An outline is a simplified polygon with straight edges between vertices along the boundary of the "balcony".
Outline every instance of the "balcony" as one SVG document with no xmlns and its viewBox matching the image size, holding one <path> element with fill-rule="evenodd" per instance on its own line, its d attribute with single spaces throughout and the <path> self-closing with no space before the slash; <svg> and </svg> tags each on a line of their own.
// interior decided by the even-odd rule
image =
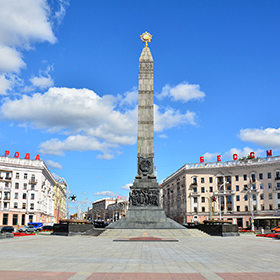
<svg viewBox="0 0 280 280">
<path fill-rule="evenodd" d="M 33 179 L 33 178 L 29 180 L 29 184 L 36 185 L 38 180 L 37 179 Z"/>
<path fill-rule="evenodd" d="M 280 180 L 280 177 L 278 176 L 276 177 L 275 178 L 276 181 Z"/>
<path fill-rule="evenodd" d="M 200 193 L 196 192 L 190 192 L 190 196 L 200 196 Z"/>
<path fill-rule="evenodd" d="M 274 186 L 273 191 L 280 191 L 280 187 L 275 187 Z"/>
</svg>

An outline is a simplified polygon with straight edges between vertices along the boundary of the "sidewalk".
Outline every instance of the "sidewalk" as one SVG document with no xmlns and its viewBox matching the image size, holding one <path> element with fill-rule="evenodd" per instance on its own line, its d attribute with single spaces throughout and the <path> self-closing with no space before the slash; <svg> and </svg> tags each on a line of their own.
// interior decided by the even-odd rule
<svg viewBox="0 0 280 280">
<path fill-rule="evenodd" d="M 245 234 L 239 237 L 216 237 L 180 238 L 178 242 L 113 242 L 113 238 L 107 237 L 84 237 L 79 236 L 71 237 L 39 235 L 0 240 L 0 279 L 44 279 L 94 280 L 141 279 L 192 279 L 223 279 L 227 280 L 236 279 L 264 279 L 268 280 L 280 279 L 280 267 L 279 263 L 280 253 L 280 240 L 258 237 L 251 234 Z"/>
</svg>

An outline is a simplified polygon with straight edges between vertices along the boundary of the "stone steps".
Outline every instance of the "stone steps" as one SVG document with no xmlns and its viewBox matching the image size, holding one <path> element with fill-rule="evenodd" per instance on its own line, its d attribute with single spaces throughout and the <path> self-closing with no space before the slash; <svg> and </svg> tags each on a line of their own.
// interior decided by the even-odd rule
<svg viewBox="0 0 280 280">
<path fill-rule="evenodd" d="M 103 237 L 114 238 L 119 237 L 126 238 L 139 237 L 146 236 L 150 237 L 169 238 L 193 238 L 208 237 L 209 235 L 197 229 L 106 229 L 106 231 L 105 231 L 99 235 L 99 237 Z"/>
</svg>

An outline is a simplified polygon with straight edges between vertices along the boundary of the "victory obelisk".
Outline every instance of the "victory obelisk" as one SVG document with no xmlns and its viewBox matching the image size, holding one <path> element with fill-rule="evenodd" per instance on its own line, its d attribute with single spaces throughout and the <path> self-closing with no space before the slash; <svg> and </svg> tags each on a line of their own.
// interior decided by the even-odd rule
<svg viewBox="0 0 280 280">
<path fill-rule="evenodd" d="M 145 31 L 140 37 L 145 46 L 142 51 L 139 61 L 139 75 L 138 98 L 138 132 L 137 165 L 137 174 L 133 184 L 130 188 L 129 203 L 129 208 L 126 214 L 126 217 L 111 224 L 106 228 L 113 229 L 176 229 L 184 227 L 172 220 L 167 218 L 161 205 L 161 188 L 158 184 L 154 171 L 154 96 L 153 85 L 154 81 L 153 76 L 153 59 L 148 45 L 151 41 L 152 35 Z"/>
</svg>

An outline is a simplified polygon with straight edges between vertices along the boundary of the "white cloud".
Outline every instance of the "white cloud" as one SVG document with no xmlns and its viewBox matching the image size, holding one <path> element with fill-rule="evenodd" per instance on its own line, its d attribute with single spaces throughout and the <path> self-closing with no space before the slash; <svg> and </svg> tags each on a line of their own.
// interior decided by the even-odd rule
<svg viewBox="0 0 280 280">
<path fill-rule="evenodd" d="M 31 49 L 37 43 L 48 42 L 52 44 L 57 41 L 52 29 L 54 20 L 61 23 L 61 20 L 65 14 L 65 6 L 68 2 L 60 0 L 57 6 L 59 10 L 50 10 L 47 0 L 27 0 L 21 1 L 1 0 L 0 19 L 0 75 L 11 73 L 19 73 L 22 68 L 26 67 L 26 64 L 23 59 L 23 52 Z M 3 90 L 5 87 L 9 89 L 7 82 L 0 89 L 3 95 Z M 2 76 L 1 80 L 3 85 L 3 77 L 9 81 L 8 76 Z M 48 83 L 47 81 L 33 81 L 42 84 L 42 82 Z"/>
<path fill-rule="evenodd" d="M 117 145 L 104 142 L 102 143 L 92 137 L 79 135 L 73 135 L 68 137 L 63 142 L 58 139 L 52 139 L 45 142 L 40 145 L 41 150 L 40 151 L 41 153 L 57 155 L 62 155 L 65 153 L 63 152 L 72 151 L 89 151 L 87 150 L 96 151 L 101 151 L 105 153 L 107 153 L 111 148 L 115 148 L 119 147 Z"/>
<path fill-rule="evenodd" d="M 237 154 L 238 155 L 238 159 L 243 157 L 247 157 L 252 152 L 254 152 L 256 156 L 256 157 L 260 157 L 264 150 L 259 149 L 255 150 L 249 147 L 245 147 L 242 149 L 233 148 L 231 149 L 223 155 L 223 158 L 226 158 L 230 160 L 233 160 L 233 154 Z"/>
<path fill-rule="evenodd" d="M 131 183 L 129 183 L 121 187 L 121 189 L 126 190 L 130 190 L 130 187 L 134 184 Z"/>
<path fill-rule="evenodd" d="M 88 89 L 62 88 L 57 88 L 53 87 L 48 89 L 45 93 L 36 93 L 31 96 L 24 95 L 18 99 L 6 99 L 0 109 L 1 114 L 3 119 L 19 122 L 20 126 L 46 130 L 50 133 L 60 133 L 59 138 L 54 138 L 40 144 L 40 152 L 47 154 L 62 155 L 68 151 L 83 151 L 87 150 L 100 151 L 104 154 L 96 156 L 101 159 L 113 159 L 115 153 L 120 153 L 119 148 L 122 146 L 135 144 L 137 139 L 137 117 L 138 113 L 137 106 L 120 112 L 120 104 L 124 105 L 123 100 L 127 100 L 128 95 L 115 97 L 111 95 L 100 97 L 94 92 Z M 182 113 L 178 110 L 170 108 L 165 109 L 155 105 L 155 131 L 161 132 L 167 129 L 182 125 L 195 125 L 196 113 L 190 112 Z"/>
<path fill-rule="evenodd" d="M 40 71 L 39 76 L 34 76 L 31 78 L 30 79 L 30 83 L 31 81 L 32 85 L 31 89 L 34 90 L 33 88 L 37 88 L 36 87 L 43 90 L 44 89 L 46 89 L 54 85 L 54 82 L 49 73 L 52 69 L 53 71 L 53 67 L 50 66 L 49 65 L 45 71 Z"/>
<path fill-rule="evenodd" d="M 156 96 L 158 97 L 156 98 L 162 99 L 166 97 L 168 97 L 175 101 L 180 101 L 187 102 L 191 100 L 203 100 L 205 96 L 204 92 L 200 90 L 200 86 L 196 84 L 190 84 L 186 82 L 182 82 L 176 86 L 172 87 L 170 85 L 166 85 L 162 88 L 162 92 Z"/>
<path fill-rule="evenodd" d="M 121 101 L 119 106 L 121 107 L 126 105 L 135 107 L 137 103 L 138 99 L 138 92 L 136 87 L 133 87 L 132 90 L 128 91 L 124 93 L 124 97 L 120 96 L 121 97 Z"/>
<path fill-rule="evenodd" d="M 61 163 L 60 165 L 58 162 L 55 162 L 51 160 L 47 160 L 46 163 L 49 168 L 56 169 L 62 169 Z"/>
<path fill-rule="evenodd" d="M 211 153 L 207 152 L 202 156 L 204 156 L 204 160 L 207 161 L 212 161 L 216 158 L 219 153 Z"/>
<path fill-rule="evenodd" d="M 188 111 L 184 114 L 181 114 L 179 110 L 174 110 L 172 107 L 167 109 L 162 113 L 161 114 L 159 106 L 155 105 L 154 104 L 155 120 L 155 131 L 160 132 L 166 129 L 172 128 L 181 125 L 185 124 L 190 125 L 195 125 L 196 123 L 195 119 L 197 115 L 193 112 Z"/>
<path fill-rule="evenodd" d="M 111 191 L 101 191 L 103 192 L 99 192 L 92 194 L 95 196 L 100 196 L 115 197 L 120 195 Z"/>
<path fill-rule="evenodd" d="M 263 147 L 269 148 L 280 149 L 280 128 L 276 129 L 277 128 L 267 128 L 265 129 L 242 129 L 240 132 L 240 138 L 242 141 L 249 142 L 256 144 Z"/>
<path fill-rule="evenodd" d="M 160 138 L 167 138 L 169 137 L 165 134 L 161 134 L 157 136 Z"/>
</svg>

